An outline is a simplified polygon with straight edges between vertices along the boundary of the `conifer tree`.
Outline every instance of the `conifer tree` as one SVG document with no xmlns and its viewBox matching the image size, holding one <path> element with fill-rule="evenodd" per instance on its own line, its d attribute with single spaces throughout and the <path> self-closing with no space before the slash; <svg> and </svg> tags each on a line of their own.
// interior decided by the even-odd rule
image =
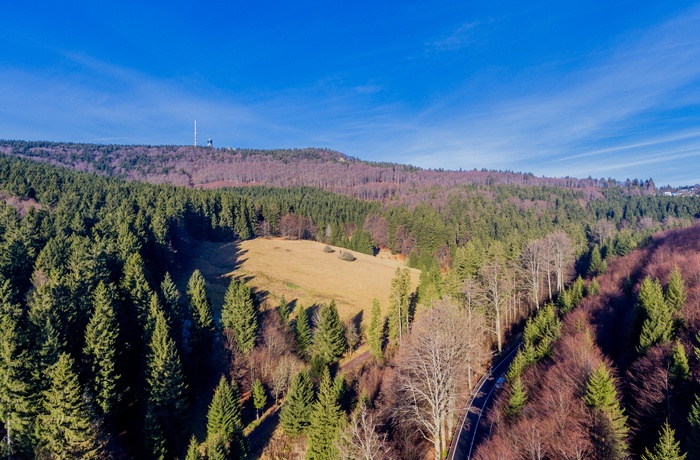
<svg viewBox="0 0 700 460">
<path fill-rule="evenodd" d="M 642 460 L 683 460 L 686 458 L 686 454 L 682 454 L 680 448 L 680 443 L 675 438 L 675 431 L 670 426 L 667 419 L 661 431 L 659 439 L 652 452 L 647 447 L 644 454 L 641 457 Z"/>
<path fill-rule="evenodd" d="M 383 362 L 383 349 L 382 349 L 384 338 L 384 319 L 381 314 L 381 308 L 378 299 L 373 300 L 372 314 L 368 331 L 368 343 L 370 350 L 370 352 L 377 362 Z"/>
<path fill-rule="evenodd" d="M 410 272 L 407 268 L 403 270 L 397 268 L 394 278 L 392 278 L 388 314 L 389 322 L 389 339 L 395 341 L 401 339 L 403 335 L 407 333 L 408 329 L 409 305 Z"/>
<path fill-rule="evenodd" d="M 5 283 L 5 287 L 0 295 L 0 346 L 0 422 L 4 428 L 6 434 L 0 441 L 0 457 L 21 457 L 21 453 L 28 445 L 30 429 L 34 416 L 29 397 L 31 392 L 28 382 L 26 365 L 27 359 L 27 353 L 21 350 L 21 336 L 19 328 L 19 315 L 22 311 L 16 312 L 17 306 L 11 303 L 9 297 L 3 294 L 9 294 L 9 283 Z"/>
<path fill-rule="evenodd" d="M 232 329 L 234 333 L 234 337 L 239 351 L 245 355 L 249 354 L 255 344 L 258 327 L 257 311 L 251 289 L 243 282 L 238 281 L 232 278 L 225 295 L 221 318 L 221 322 L 224 327 Z"/>
<path fill-rule="evenodd" d="M 142 327 L 147 318 L 148 314 L 149 303 L 151 298 L 152 291 L 146 278 L 143 260 L 137 252 L 128 256 L 124 265 L 122 281 L 121 286 L 132 306 L 133 305 L 136 318 Z"/>
<path fill-rule="evenodd" d="M 288 303 L 283 295 L 280 300 L 280 304 L 278 310 L 278 312 L 281 324 L 284 328 L 288 327 L 289 319 L 290 312 Z"/>
<path fill-rule="evenodd" d="M 260 410 L 264 409 L 264 408 L 267 403 L 267 398 L 264 386 L 260 380 L 256 379 L 254 383 L 252 388 L 253 400 L 254 406 L 256 410 L 256 419 L 259 419 Z"/>
<path fill-rule="evenodd" d="M 596 450 L 605 458 L 619 458 L 623 456 L 627 449 L 626 439 L 628 431 L 626 424 L 628 418 L 624 414 L 624 410 L 620 406 L 617 396 L 614 380 L 603 362 L 599 367 L 592 373 L 587 382 L 585 398 L 585 402 L 593 411 L 593 438 Z"/>
<path fill-rule="evenodd" d="M 191 350 L 193 354 L 197 359 L 201 359 L 208 354 L 206 352 L 211 343 L 214 330 L 211 302 L 207 295 L 205 285 L 205 281 L 200 271 L 195 269 L 189 280 L 187 291 L 187 296 L 189 303 L 191 320 L 190 337 Z"/>
<path fill-rule="evenodd" d="M 301 303 L 297 303 L 295 311 L 296 315 L 295 328 L 295 333 L 298 351 L 300 356 L 303 358 L 307 358 L 312 344 L 312 335 L 308 320 L 306 310 Z"/>
<path fill-rule="evenodd" d="M 120 377 L 116 371 L 116 361 L 117 341 L 119 330 L 114 309 L 115 298 L 113 290 L 101 281 L 95 290 L 93 298 L 93 313 L 87 326 L 85 334 L 85 346 L 83 352 L 83 357 L 89 377 L 90 387 L 102 415 L 107 417 L 111 416 L 118 399 L 117 384 Z"/>
<path fill-rule="evenodd" d="M 180 300 L 181 296 L 169 272 L 167 271 L 161 284 L 161 292 L 163 309 L 171 331 L 171 335 L 178 345 L 178 347 L 182 352 L 182 332 L 184 319 L 180 305 Z"/>
<path fill-rule="evenodd" d="M 606 271 L 607 267 L 607 263 L 602 259 L 599 247 L 598 245 L 595 245 L 591 251 L 590 263 L 588 271 L 589 275 L 598 275 L 602 274 Z"/>
<path fill-rule="evenodd" d="M 193 435 L 190 440 L 186 454 L 185 460 L 202 460 L 202 457 L 196 437 Z"/>
<path fill-rule="evenodd" d="M 337 392 L 330 377 L 330 373 L 327 367 L 323 371 L 320 384 L 318 398 L 314 405 L 311 413 L 310 424 L 308 434 L 306 459 L 311 460 L 334 460 L 340 457 L 336 443 L 341 425 L 341 412 L 337 400 Z"/>
<path fill-rule="evenodd" d="M 219 448 L 230 458 L 244 458 L 247 453 L 247 446 L 243 431 L 241 413 L 240 395 L 236 384 L 229 382 L 223 375 L 214 393 L 207 416 L 207 451 L 211 457 L 211 452 L 218 452 Z"/>
<path fill-rule="evenodd" d="M 684 382 L 690 379 L 690 370 L 687 356 L 684 348 L 680 341 L 676 341 L 675 345 L 674 345 L 671 357 L 671 363 L 669 372 L 672 381 L 677 384 Z"/>
<path fill-rule="evenodd" d="M 176 451 L 178 447 L 182 418 L 187 407 L 186 393 L 187 389 L 184 379 L 180 360 L 175 343 L 170 336 L 168 327 L 163 312 L 159 310 L 155 312 L 155 319 L 147 359 L 147 379 L 148 409 L 151 415 L 150 425 L 159 429 L 152 428 L 154 432 L 162 432 L 167 452 L 172 453 Z M 151 443 L 157 446 L 158 442 Z"/>
<path fill-rule="evenodd" d="M 285 397 L 280 413 L 280 422 L 285 433 L 291 436 L 298 436 L 306 432 L 309 427 L 314 395 L 312 385 L 307 371 L 300 371 L 292 380 L 289 391 Z"/>
<path fill-rule="evenodd" d="M 642 310 L 644 318 L 640 335 L 638 350 L 642 354 L 650 347 L 658 343 L 664 343 L 670 341 L 672 337 L 673 327 L 673 322 L 672 313 L 668 307 L 664 299 L 661 286 L 658 280 L 646 277 L 641 285 L 638 300 L 638 305 Z"/>
<path fill-rule="evenodd" d="M 664 296 L 669 309 L 674 313 L 680 312 L 685 304 L 687 296 L 685 289 L 684 281 L 677 266 L 675 266 L 671 274 Z"/>
<path fill-rule="evenodd" d="M 695 394 L 694 400 L 691 406 L 688 417 L 689 427 L 688 435 L 686 440 L 689 454 L 691 459 L 700 458 L 700 395 Z"/>
<path fill-rule="evenodd" d="M 73 368 L 73 359 L 66 353 L 61 353 L 56 363 L 48 371 L 49 385 L 43 396 L 42 409 L 36 420 L 36 434 L 39 454 L 41 458 L 67 458 L 95 459 L 100 458 L 101 451 L 95 417 L 91 412 L 89 406 L 83 398 L 83 393 Z"/>
<path fill-rule="evenodd" d="M 511 419 L 516 419 L 523 409 L 528 399 L 526 391 L 521 377 L 517 375 L 510 384 L 511 388 L 510 396 L 508 401 L 508 405 L 506 409 L 506 416 Z"/>
<path fill-rule="evenodd" d="M 598 282 L 596 278 L 593 278 L 590 282 L 587 289 L 587 295 L 591 296 L 596 295 L 600 293 L 600 287 Z"/>
<path fill-rule="evenodd" d="M 314 356 L 318 357 L 326 363 L 337 362 L 346 350 L 347 345 L 342 325 L 334 300 L 328 305 L 324 304 L 321 308 L 319 314 L 319 323 L 313 337 Z"/>
</svg>

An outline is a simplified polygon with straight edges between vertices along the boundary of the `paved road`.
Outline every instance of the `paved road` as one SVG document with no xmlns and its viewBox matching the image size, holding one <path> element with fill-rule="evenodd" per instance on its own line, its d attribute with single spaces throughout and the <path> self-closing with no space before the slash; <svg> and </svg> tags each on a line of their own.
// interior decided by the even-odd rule
<svg viewBox="0 0 700 460">
<path fill-rule="evenodd" d="M 482 423 L 482 414 L 485 414 L 489 407 L 492 400 L 491 398 L 496 388 L 496 383 L 500 377 L 504 377 L 517 351 L 520 347 L 518 344 L 500 361 L 494 365 L 492 369 L 480 379 L 476 386 L 476 390 L 471 400 L 467 414 L 464 419 L 457 437 L 456 441 L 452 443 L 451 450 L 448 456 L 448 460 L 470 460 L 475 449 L 488 433 Z"/>
</svg>

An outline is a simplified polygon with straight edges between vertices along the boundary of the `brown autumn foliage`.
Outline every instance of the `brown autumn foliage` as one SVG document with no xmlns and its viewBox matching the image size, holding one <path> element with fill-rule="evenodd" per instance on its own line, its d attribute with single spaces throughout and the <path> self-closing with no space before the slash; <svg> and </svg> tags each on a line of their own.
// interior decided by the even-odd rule
<svg viewBox="0 0 700 460">
<path fill-rule="evenodd" d="M 629 443 L 631 454 L 639 454 L 656 439 L 659 427 L 669 418 L 678 439 L 685 439 L 688 427 L 686 420 L 693 395 L 698 392 L 699 362 L 691 350 L 696 346 L 695 335 L 700 329 L 700 223 L 687 228 L 670 230 L 656 234 L 650 244 L 623 257 L 609 262 L 607 272 L 597 278 L 601 294 L 585 298 L 578 307 L 564 318 L 560 338 L 555 344 L 551 358 L 528 369 L 522 377 L 529 397 L 526 406 L 516 420 L 509 420 L 503 415 L 509 392 L 502 391 L 484 423 L 493 424 L 491 437 L 478 448 L 476 459 L 538 458 L 559 459 L 584 458 L 593 455 L 589 424 L 590 413 L 583 400 L 587 379 L 593 369 L 603 360 L 615 373 L 618 390 L 630 429 Z M 640 283 L 647 276 L 657 277 L 665 288 L 674 267 L 678 267 L 685 282 L 687 300 L 679 317 L 677 336 L 687 351 L 693 380 L 685 382 L 674 382 L 668 374 L 672 344 L 658 344 L 641 356 L 637 351 L 640 323 L 636 302 Z"/>
</svg>

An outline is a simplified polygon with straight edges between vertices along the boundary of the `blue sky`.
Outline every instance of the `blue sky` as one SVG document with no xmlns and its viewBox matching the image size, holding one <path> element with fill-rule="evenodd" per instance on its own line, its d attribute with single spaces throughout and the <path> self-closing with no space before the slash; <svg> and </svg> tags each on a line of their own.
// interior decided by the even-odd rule
<svg viewBox="0 0 700 460">
<path fill-rule="evenodd" d="M 638 178 L 653 177 L 657 185 L 700 184 L 700 3 L 681 1 L 463 1 L 243 2 L 232 0 L 198 5 L 194 2 L 27 2 L 5 4 L 0 32 L 0 138 L 130 144 L 191 144 L 194 118 L 197 122 L 200 142 L 211 136 L 216 146 L 261 148 L 328 147 L 362 159 L 408 163 L 430 168 L 505 169 L 555 176 Z"/>
</svg>

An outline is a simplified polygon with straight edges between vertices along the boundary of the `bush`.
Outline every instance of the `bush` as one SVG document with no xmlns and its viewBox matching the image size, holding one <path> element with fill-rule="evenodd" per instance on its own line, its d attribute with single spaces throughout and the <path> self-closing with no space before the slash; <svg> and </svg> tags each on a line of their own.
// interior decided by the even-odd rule
<svg viewBox="0 0 700 460">
<path fill-rule="evenodd" d="M 342 260 L 351 262 L 356 260 L 356 258 L 352 253 L 348 252 L 343 252 L 341 251 L 339 255 L 339 258 Z"/>
<path fill-rule="evenodd" d="M 323 248 L 323 250 L 325 253 L 332 253 L 336 251 L 331 247 L 331 246 L 327 245 Z"/>
</svg>

